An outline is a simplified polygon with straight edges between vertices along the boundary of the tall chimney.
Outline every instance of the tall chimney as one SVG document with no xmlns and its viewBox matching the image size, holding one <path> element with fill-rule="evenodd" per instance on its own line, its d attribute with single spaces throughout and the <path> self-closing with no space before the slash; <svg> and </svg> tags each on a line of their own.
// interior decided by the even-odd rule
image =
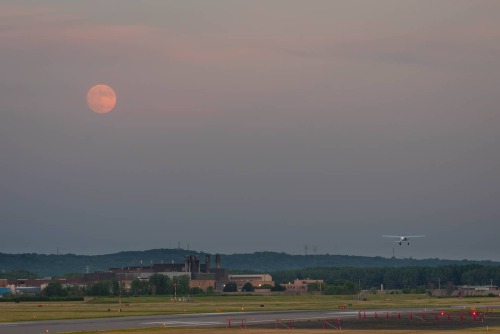
<svg viewBox="0 0 500 334">
<path fill-rule="evenodd" d="M 189 257 L 189 260 L 190 272 L 193 272 L 191 273 L 195 272 L 194 269 L 194 258 L 191 254 Z"/>
<path fill-rule="evenodd" d="M 216 255 L 216 268 L 220 268 L 220 264 L 221 260 L 220 258 L 220 254 L 216 254 L 215 257 Z"/>
<path fill-rule="evenodd" d="M 200 271 L 200 263 L 199 256 L 194 256 L 194 265 L 195 269 L 194 271 L 195 273 L 199 273 Z"/>
<path fill-rule="evenodd" d="M 210 255 L 206 254 L 208 255 L 205 255 L 205 272 L 208 273 L 209 273 L 210 265 Z"/>
</svg>

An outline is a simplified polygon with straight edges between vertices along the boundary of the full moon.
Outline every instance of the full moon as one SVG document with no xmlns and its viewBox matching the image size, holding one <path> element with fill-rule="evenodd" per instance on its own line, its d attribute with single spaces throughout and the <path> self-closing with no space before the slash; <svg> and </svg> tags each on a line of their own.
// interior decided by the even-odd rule
<svg viewBox="0 0 500 334">
<path fill-rule="evenodd" d="M 109 86 L 102 84 L 98 84 L 90 88 L 87 94 L 87 103 L 89 108 L 94 112 L 104 114 L 109 112 L 115 107 L 116 103 L 116 95 L 113 89 Z"/>
</svg>

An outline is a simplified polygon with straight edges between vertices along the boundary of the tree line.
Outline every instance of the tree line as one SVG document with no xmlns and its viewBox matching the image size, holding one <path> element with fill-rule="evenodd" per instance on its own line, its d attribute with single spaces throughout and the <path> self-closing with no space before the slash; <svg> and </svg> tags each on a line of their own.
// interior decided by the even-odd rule
<svg viewBox="0 0 500 334">
<path fill-rule="evenodd" d="M 48 255 L 32 253 L 22 254 L 10 254 L 0 253 L 0 271 L 7 271 L 20 268 L 33 272 L 42 277 L 60 275 L 65 275 L 69 273 L 80 273 L 106 270 L 106 268 L 116 268 L 132 266 L 137 266 L 143 263 L 184 263 L 184 255 L 197 255 L 203 258 L 206 253 L 182 249 L 153 249 L 145 251 L 130 251 L 111 254 L 90 256 L 70 254 Z M 256 252 L 244 254 L 221 254 L 222 267 L 232 270 L 248 270 L 264 272 L 279 270 L 295 270 L 310 267 L 356 267 L 360 268 L 396 266 L 400 268 L 409 266 L 434 267 L 444 265 L 457 265 L 478 264 L 488 266 L 499 266 L 500 262 L 484 261 L 462 260 L 428 259 L 390 258 L 378 256 L 358 256 L 323 254 L 295 255 L 280 252 Z"/>
<path fill-rule="evenodd" d="M 365 268 L 342 267 L 340 268 L 331 267 L 309 268 L 305 269 L 277 271 L 272 274 L 274 279 L 280 282 L 288 282 L 297 279 L 321 279 L 331 286 L 340 285 L 350 282 L 356 287 L 362 289 L 378 289 L 382 286 L 386 289 L 410 289 L 423 288 L 427 289 L 444 288 L 450 288 L 455 286 L 468 285 L 490 285 L 498 286 L 500 283 L 500 266 L 486 266 L 474 264 L 467 265 L 449 265 L 434 267 L 424 267 L 416 266 L 396 268 L 395 267 Z"/>
<path fill-rule="evenodd" d="M 385 290 L 401 290 L 424 291 L 428 289 L 452 289 L 456 286 L 469 285 L 500 285 L 500 266 L 486 266 L 473 264 L 465 265 L 448 265 L 433 267 L 410 266 L 406 267 L 382 267 L 366 268 L 344 267 L 321 267 L 271 272 L 276 284 L 269 287 L 274 291 L 279 291 L 280 287 L 279 283 L 285 283 L 298 279 L 313 279 L 324 280 L 323 284 L 318 286 L 310 285 L 310 292 L 315 290 L 330 294 L 351 294 L 361 290 L 380 289 L 382 285 Z M 213 293 L 213 287 L 206 292 L 199 288 L 189 288 L 189 276 L 181 276 L 174 279 L 160 274 L 153 274 L 148 281 L 136 279 L 131 282 L 131 288 L 127 291 L 118 280 L 99 281 L 84 288 L 76 287 L 63 287 L 59 281 L 51 282 L 44 291 L 45 296 L 55 297 L 74 296 L 107 296 L 130 295 L 137 296 L 160 295 L 179 295 Z M 20 275 L 24 278 L 37 276 L 25 271 L 13 271 L 2 274 L 6 277 L 14 277 Z M 226 290 L 234 291 L 236 287 L 229 285 Z M 247 286 L 244 291 L 250 292 L 253 287 Z"/>
<path fill-rule="evenodd" d="M 189 288 L 189 276 L 185 275 L 176 277 L 173 279 L 168 276 L 160 274 L 154 274 L 147 280 L 134 279 L 131 283 L 130 289 L 125 289 L 123 283 L 115 279 L 109 280 L 104 280 L 90 284 L 85 287 L 71 286 L 64 286 L 58 281 L 50 282 L 42 292 L 44 296 L 49 297 L 86 296 L 148 296 L 161 295 L 184 296 L 189 294 L 193 295 L 210 293 L 214 290 L 209 288 L 207 292 L 197 287 Z"/>
</svg>

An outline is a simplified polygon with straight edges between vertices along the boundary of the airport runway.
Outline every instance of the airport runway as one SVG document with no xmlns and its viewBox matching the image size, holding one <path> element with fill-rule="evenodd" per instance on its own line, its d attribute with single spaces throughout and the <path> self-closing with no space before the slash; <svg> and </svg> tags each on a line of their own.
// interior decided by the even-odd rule
<svg viewBox="0 0 500 334">
<path fill-rule="evenodd" d="M 169 327 L 190 327 L 194 328 L 207 327 L 226 327 L 229 319 L 236 325 L 244 319 L 247 325 L 263 323 L 274 323 L 278 320 L 292 320 L 297 321 L 327 319 L 345 319 L 358 317 L 359 312 L 351 310 L 337 310 L 278 311 L 261 312 L 208 313 L 200 314 L 184 314 L 129 317 L 68 320 L 39 321 L 4 323 L 0 323 L 0 333 L 5 334 L 48 334 L 70 332 L 104 330 L 134 328 Z M 364 314 L 372 314 L 377 311 L 380 312 L 420 312 L 431 311 L 419 308 L 417 309 L 366 310 Z"/>
</svg>

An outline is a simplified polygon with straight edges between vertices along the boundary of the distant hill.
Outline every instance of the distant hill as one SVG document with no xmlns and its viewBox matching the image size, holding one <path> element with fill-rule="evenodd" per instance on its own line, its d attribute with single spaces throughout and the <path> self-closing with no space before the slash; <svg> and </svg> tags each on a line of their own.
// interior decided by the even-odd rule
<svg viewBox="0 0 500 334">
<path fill-rule="evenodd" d="M 63 275 L 71 273 L 81 273 L 107 270 L 108 268 L 147 265 L 154 263 L 183 263 L 185 255 L 198 255 L 203 264 L 205 253 L 180 249 L 155 249 L 143 251 L 127 251 L 111 254 L 90 256 L 86 255 L 65 254 L 61 255 L 49 255 L 32 253 L 26 254 L 10 254 L 0 253 L 0 271 L 7 271 L 19 269 L 35 273 L 41 277 Z M 265 272 L 316 267 L 387 267 L 428 266 L 477 264 L 486 265 L 500 265 L 500 262 L 484 261 L 428 259 L 399 259 L 378 257 L 339 255 L 293 255 L 285 253 L 271 252 L 256 252 L 249 254 L 233 254 L 227 255 L 221 254 L 221 266 L 232 271 L 248 271 Z M 215 266 L 215 260 L 213 256 L 211 266 Z"/>
</svg>

